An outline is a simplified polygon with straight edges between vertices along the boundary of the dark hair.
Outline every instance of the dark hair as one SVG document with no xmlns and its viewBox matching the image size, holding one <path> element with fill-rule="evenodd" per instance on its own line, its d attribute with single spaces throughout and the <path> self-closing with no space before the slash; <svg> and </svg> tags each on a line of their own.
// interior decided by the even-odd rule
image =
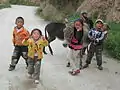
<svg viewBox="0 0 120 90">
<path fill-rule="evenodd" d="M 18 19 L 21 19 L 23 22 L 24 24 L 24 20 L 23 17 L 17 17 L 15 22 L 17 22 Z"/>
<path fill-rule="evenodd" d="M 41 36 L 42 34 L 41 30 L 40 30 L 36 28 L 31 31 L 31 35 L 32 35 L 34 31 L 38 31 Z"/>
<path fill-rule="evenodd" d="M 82 19 L 78 19 L 74 21 L 74 23 L 79 22 L 83 25 L 84 25 L 83 22 L 83 20 Z"/>
</svg>

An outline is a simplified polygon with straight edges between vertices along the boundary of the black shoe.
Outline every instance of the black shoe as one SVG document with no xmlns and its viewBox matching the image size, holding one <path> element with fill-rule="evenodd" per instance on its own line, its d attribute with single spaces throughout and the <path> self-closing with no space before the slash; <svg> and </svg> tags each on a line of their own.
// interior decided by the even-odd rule
<svg viewBox="0 0 120 90">
<path fill-rule="evenodd" d="M 83 69 L 83 66 L 80 66 L 79 70 L 80 68 L 80 70 Z"/>
<path fill-rule="evenodd" d="M 11 71 L 13 71 L 15 68 L 15 66 L 11 65 L 10 66 L 8 70 Z"/>
<path fill-rule="evenodd" d="M 89 66 L 89 64 L 85 64 L 83 67 L 83 69 L 86 68 L 90 67 Z"/>
<path fill-rule="evenodd" d="M 98 66 L 99 71 L 100 70 L 103 70 L 103 67 L 102 66 Z"/>
<path fill-rule="evenodd" d="M 66 66 L 66 67 L 70 67 L 70 62 L 68 62 Z"/>
</svg>

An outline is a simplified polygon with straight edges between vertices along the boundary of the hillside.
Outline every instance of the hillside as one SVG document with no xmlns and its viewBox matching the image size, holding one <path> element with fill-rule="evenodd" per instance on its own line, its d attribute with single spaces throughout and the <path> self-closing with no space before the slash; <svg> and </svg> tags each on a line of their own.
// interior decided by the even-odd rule
<svg viewBox="0 0 120 90">
<path fill-rule="evenodd" d="M 119 22 L 120 20 L 120 0 L 40 0 L 40 12 L 43 14 L 41 15 L 45 17 L 43 18 L 51 19 L 53 20 L 54 18 L 57 19 L 61 20 L 62 19 L 67 15 L 73 13 L 77 11 L 78 12 L 83 11 L 81 10 L 85 10 L 88 11 L 90 15 L 94 18 L 99 18 L 109 21 L 114 21 Z"/>
<path fill-rule="evenodd" d="M 91 15 L 95 16 L 96 13 L 98 17 L 104 19 L 108 20 L 106 21 L 111 21 L 120 22 L 120 0 L 85 0 L 77 10 L 78 11 L 83 10 L 87 10 Z"/>
</svg>

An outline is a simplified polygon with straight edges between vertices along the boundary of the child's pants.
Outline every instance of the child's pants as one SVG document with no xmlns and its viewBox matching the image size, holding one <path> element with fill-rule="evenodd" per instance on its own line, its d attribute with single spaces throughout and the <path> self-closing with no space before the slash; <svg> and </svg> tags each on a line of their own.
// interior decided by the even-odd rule
<svg viewBox="0 0 120 90">
<path fill-rule="evenodd" d="M 27 62 L 28 56 L 27 58 L 28 47 L 26 46 L 15 46 L 13 53 L 11 62 L 11 66 L 16 66 L 16 65 L 18 62 L 20 58 L 21 55 L 25 60 L 27 65 L 28 65 Z"/>
<path fill-rule="evenodd" d="M 94 52 L 96 55 L 97 65 L 100 66 L 102 65 L 102 55 L 103 45 L 95 45 L 91 43 L 90 48 L 88 52 L 86 63 L 89 64 L 91 63 L 92 57 L 94 56 Z"/>
<path fill-rule="evenodd" d="M 35 80 L 39 80 L 40 73 L 41 61 L 40 59 L 39 61 L 35 55 L 34 59 L 28 58 L 28 74 L 34 75 L 33 76 L 33 77 Z"/>
<path fill-rule="evenodd" d="M 80 59 L 80 50 L 77 50 L 69 49 L 68 56 L 67 55 L 67 60 L 69 60 L 71 65 L 72 70 L 76 70 L 80 69 L 80 65 L 82 62 Z"/>
</svg>

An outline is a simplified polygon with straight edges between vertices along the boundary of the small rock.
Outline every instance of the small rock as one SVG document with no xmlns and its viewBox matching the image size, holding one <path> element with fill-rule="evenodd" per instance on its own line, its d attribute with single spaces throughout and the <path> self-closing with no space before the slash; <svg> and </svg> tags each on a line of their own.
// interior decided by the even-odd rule
<svg viewBox="0 0 120 90">
<path fill-rule="evenodd" d="M 103 63 L 107 63 L 107 61 L 103 61 Z"/>
<path fill-rule="evenodd" d="M 115 74 L 118 74 L 118 72 L 115 72 Z"/>
</svg>

